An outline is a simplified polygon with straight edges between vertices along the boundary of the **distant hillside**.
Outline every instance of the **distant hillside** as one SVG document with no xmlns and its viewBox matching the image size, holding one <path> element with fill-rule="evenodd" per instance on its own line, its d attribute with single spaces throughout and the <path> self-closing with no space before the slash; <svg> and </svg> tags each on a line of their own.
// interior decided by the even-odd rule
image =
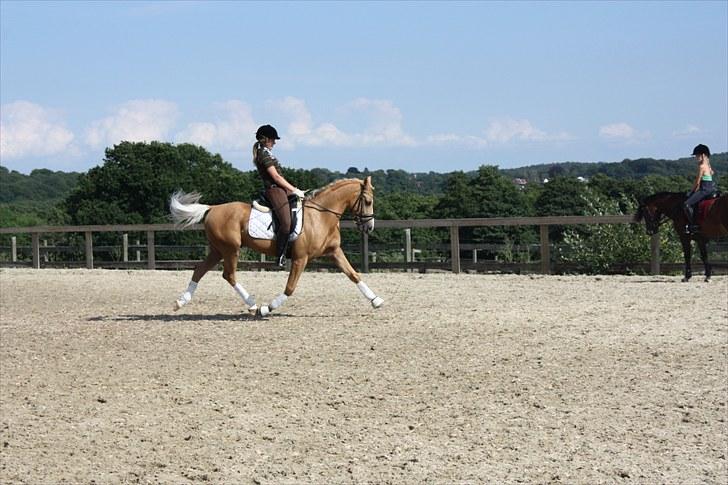
<svg viewBox="0 0 728 485">
<path fill-rule="evenodd" d="M 600 162 L 596 163 L 567 162 L 527 166 L 518 168 L 499 170 L 509 178 L 522 178 L 531 183 L 540 182 L 545 178 L 552 178 L 556 176 L 587 177 L 602 174 L 617 179 L 637 179 L 650 175 L 693 177 L 695 173 L 695 161 L 691 158 L 668 160 L 644 158 L 613 163 Z M 326 169 L 296 170 L 306 188 L 316 188 L 336 179 L 346 177 L 362 178 L 370 174 L 378 194 L 409 193 L 424 195 L 442 195 L 449 174 L 432 172 L 426 173 L 411 173 L 397 169 L 369 171 L 352 167 L 343 173 Z M 81 174 L 76 172 L 69 173 L 38 168 L 27 175 L 0 166 L 0 203 L 16 205 L 20 203 L 33 202 L 53 203 L 60 201 L 70 194 L 75 187 Z M 719 177 L 728 178 L 728 153 L 719 153 L 711 156 L 711 163 Z M 257 174 L 251 171 L 244 174 L 257 182 Z M 476 171 L 467 174 L 474 177 Z"/>
<path fill-rule="evenodd" d="M 70 193 L 76 185 L 80 174 L 76 172 L 56 172 L 45 169 L 35 169 L 28 176 L 16 171 L 10 171 L 4 167 L 0 166 L 0 203 L 9 203 L 47 201 L 60 201 Z"/>
<path fill-rule="evenodd" d="M 610 163 L 602 162 L 597 163 L 569 162 L 527 166 L 518 168 L 500 170 L 506 175 L 512 178 L 522 178 L 532 183 L 541 181 L 545 178 L 552 178 L 556 176 L 583 177 L 587 178 L 598 174 L 602 174 L 617 179 L 638 179 L 650 175 L 695 177 L 696 165 L 693 158 L 684 158 L 676 160 L 642 158 L 635 160 L 627 159 L 621 162 Z M 720 153 L 711 155 L 711 165 L 718 174 L 725 176 L 728 172 L 728 153 Z"/>
</svg>

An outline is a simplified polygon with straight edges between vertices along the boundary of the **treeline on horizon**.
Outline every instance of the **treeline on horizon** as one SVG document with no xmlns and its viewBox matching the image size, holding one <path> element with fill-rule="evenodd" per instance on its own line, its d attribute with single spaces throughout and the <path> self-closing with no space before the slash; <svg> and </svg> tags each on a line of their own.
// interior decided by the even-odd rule
<svg viewBox="0 0 728 485">
<path fill-rule="evenodd" d="M 525 180 L 530 186 L 542 184 L 544 180 L 549 180 L 560 177 L 572 178 L 581 177 L 588 179 L 600 174 L 617 180 L 638 179 L 650 176 L 684 177 L 691 181 L 695 173 L 695 166 L 692 158 L 683 158 L 675 160 L 641 158 L 636 160 L 626 159 L 621 162 L 558 162 L 497 170 L 505 177 Z M 409 172 L 397 169 L 371 171 L 351 166 L 345 173 L 320 168 L 286 171 L 290 175 L 323 185 L 337 179 L 350 177 L 361 178 L 371 174 L 378 194 L 389 194 L 399 192 L 407 192 L 428 195 L 442 195 L 449 177 L 463 172 Z M 35 169 L 28 175 L 0 166 L 0 204 L 28 203 L 49 201 L 56 202 L 66 198 L 77 187 L 79 179 L 100 168 L 108 161 L 107 157 L 101 165 L 84 172 L 69 172 Z M 728 153 L 712 154 L 711 164 L 719 176 L 728 172 Z M 241 173 L 244 177 L 256 179 L 257 175 L 254 170 L 241 171 L 229 165 L 228 170 Z M 151 144 L 139 143 L 130 145 L 147 145 L 175 149 L 175 145 L 155 142 Z M 466 176 L 472 178 L 476 177 L 477 171 L 464 172 Z M 105 151 L 113 157 L 116 147 Z M 204 157 L 213 156 L 202 149 Z M 123 142 L 119 146 L 128 146 L 130 142 Z"/>
<path fill-rule="evenodd" d="M 630 214 L 635 212 L 639 199 L 658 191 L 687 191 L 691 186 L 696 169 L 693 159 L 667 160 L 639 159 L 613 163 L 560 163 L 506 169 L 486 164 L 471 172 L 456 171 L 448 173 L 411 173 L 401 170 L 361 170 L 353 166 L 344 173 L 322 169 L 284 169 L 285 175 L 295 185 L 304 189 L 319 188 L 337 179 L 371 176 L 375 190 L 375 214 L 378 219 L 406 219 Z M 221 158 L 196 145 L 155 142 L 123 142 L 106 150 L 102 163 L 82 174 L 35 170 L 26 175 L 0 167 L 0 227 L 45 225 L 137 224 L 169 222 L 169 197 L 176 190 L 203 193 L 202 202 L 208 204 L 251 200 L 259 195 L 262 187 L 258 174 L 254 170 L 240 171 Z M 551 238 L 568 249 L 556 256 L 565 261 L 591 259 L 590 270 L 607 268 L 611 262 L 601 261 L 605 240 L 617 246 L 609 250 L 610 257 L 623 261 L 649 261 L 649 241 L 637 224 L 587 227 L 551 227 Z M 537 243 L 538 228 L 529 227 L 462 228 L 460 241 L 517 247 Z M 413 230 L 413 243 L 418 247 L 436 247 L 447 243 L 447 231 L 436 229 Z M 370 237 L 371 244 L 401 252 L 401 231 L 377 230 Z M 721 174 L 728 173 L 728 153 L 711 156 L 719 187 Z M 201 236 L 192 233 L 160 235 L 160 243 L 185 243 Z M 528 258 L 528 254 L 518 255 L 511 250 L 499 256 L 502 260 Z M 662 255 L 669 255 L 675 242 L 667 240 Z M 356 242 L 358 235 L 344 234 L 345 241 Z M 515 183 L 516 178 L 527 180 L 527 185 Z M 0 245 L 8 244 L 3 236 Z M 113 236 L 101 234 L 101 239 Z"/>
</svg>

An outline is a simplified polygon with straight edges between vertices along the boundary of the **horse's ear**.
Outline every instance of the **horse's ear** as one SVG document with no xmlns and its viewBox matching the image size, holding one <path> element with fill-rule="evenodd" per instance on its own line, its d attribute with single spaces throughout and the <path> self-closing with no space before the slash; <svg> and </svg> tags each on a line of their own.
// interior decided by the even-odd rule
<svg viewBox="0 0 728 485">
<path fill-rule="evenodd" d="M 370 187 L 368 188 L 374 189 L 374 188 L 371 181 L 371 176 L 367 176 L 364 182 L 365 183 L 365 187 Z"/>
</svg>

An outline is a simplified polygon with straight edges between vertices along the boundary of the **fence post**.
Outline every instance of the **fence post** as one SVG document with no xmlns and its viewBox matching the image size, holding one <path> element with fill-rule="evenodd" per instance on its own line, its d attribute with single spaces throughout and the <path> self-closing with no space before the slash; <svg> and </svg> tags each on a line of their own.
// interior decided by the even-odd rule
<svg viewBox="0 0 728 485">
<path fill-rule="evenodd" d="M 47 239 L 44 239 L 43 242 L 43 249 L 44 247 L 43 256 L 43 261 L 47 263 L 49 260 L 47 246 L 48 248 L 48 243 Z"/>
<path fill-rule="evenodd" d="M 549 225 L 540 225 L 541 258 L 541 274 L 550 274 L 550 254 L 549 229 Z"/>
<path fill-rule="evenodd" d="M 411 232 L 411 228 L 406 228 L 408 229 L 404 229 L 405 239 L 405 263 L 412 263 L 412 253 Z"/>
<path fill-rule="evenodd" d="M 14 263 L 18 262 L 17 261 L 17 240 L 16 236 L 12 236 L 11 239 L 11 261 Z"/>
<path fill-rule="evenodd" d="M 136 255 L 136 261 L 139 262 L 141 261 L 141 251 L 138 249 L 140 245 L 140 241 L 138 238 L 136 241 L 136 248 L 137 246 Z"/>
<path fill-rule="evenodd" d="M 154 231 L 147 231 L 147 248 L 148 254 L 147 269 L 155 269 L 155 236 Z"/>
<path fill-rule="evenodd" d="M 460 258 L 459 230 L 459 226 L 455 225 L 450 226 L 450 243 L 452 270 L 453 273 L 460 273 L 461 269 Z"/>
<path fill-rule="evenodd" d="M 40 268 L 39 239 L 40 235 L 37 233 L 32 233 L 32 262 L 33 268 L 38 269 Z"/>
<path fill-rule="evenodd" d="M 123 262 L 128 262 L 128 251 L 129 247 L 128 238 L 128 233 L 127 235 L 126 233 L 122 235 L 122 244 Z"/>
<path fill-rule="evenodd" d="M 650 270 L 652 275 L 660 275 L 660 240 L 659 233 L 651 235 L 651 257 Z"/>
<path fill-rule="evenodd" d="M 85 245 L 86 267 L 88 269 L 93 269 L 93 252 L 92 233 L 86 230 L 85 235 Z"/>
<path fill-rule="evenodd" d="M 363 231 L 361 239 L 361 273 L 369 273 L 369 264 L 368 241 L 368 234 Z"/>
</svg>

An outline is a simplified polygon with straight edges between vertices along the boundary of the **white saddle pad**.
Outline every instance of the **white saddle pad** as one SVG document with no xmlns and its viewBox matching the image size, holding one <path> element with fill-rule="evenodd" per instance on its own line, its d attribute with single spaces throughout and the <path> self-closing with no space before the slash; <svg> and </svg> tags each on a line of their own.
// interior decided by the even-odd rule
<svg viewBox="0 0 728 485">
<path fill-rule="evenodd" d="M 260 239 L 271 240 L 275 239 L 275 233 L 273 229 L 272 218 L 272 211 L 262 211 L 257 209 L 255 202 L 251 208 L 250 217 L 248 224 L 248 232 L 251 237 L 255 239 Z M 293 211 L 296 215 L 296 226 L 289 237 L 289 241 L 294 241 L 298 238 L 302 231 L 303 214 L 302 205 L 299 200 L 299 202 Z"/>
</svg>

